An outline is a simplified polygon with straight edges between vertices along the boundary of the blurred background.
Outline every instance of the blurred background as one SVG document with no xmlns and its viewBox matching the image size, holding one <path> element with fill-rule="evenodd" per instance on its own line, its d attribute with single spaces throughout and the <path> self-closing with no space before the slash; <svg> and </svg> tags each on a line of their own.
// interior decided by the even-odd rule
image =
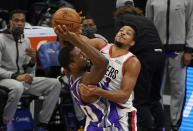
<svg viewBox="0 0 193 131">
<path fill-rule="evenodd" d="M 98 28 L 98 33 L 101 34 L 111 42 L 113 41 L 114 31 L 113 24 L 114 26 L 113 14 L 116 9 L 116 0 L 3 0 L 5 1 L 1 1 L 0 8 L 0 29 L 4 28 L 5 26 L 5 20 L 7 23 L 8 17 L 8 16 L 7 12 L 13 9 L 22 9 L 26 11 L 27 17 L 27 22 L 34 26 L 51 26 L 50 24 L 50 20 L 51 16 L 58 8 L 63 7 L 71 7 L 75 9 L 79 12 L 82 11 L 84 16 L 88 14 L 93 17 L 94 20 Z M 144 10 L 145 6 L 147 0 L 134 0 L 136 6 Z"/>
</svg>

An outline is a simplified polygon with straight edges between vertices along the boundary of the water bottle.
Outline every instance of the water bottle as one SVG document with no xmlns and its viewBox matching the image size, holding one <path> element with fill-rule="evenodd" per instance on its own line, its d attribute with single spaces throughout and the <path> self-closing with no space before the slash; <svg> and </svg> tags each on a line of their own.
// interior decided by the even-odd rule
<svg viewBox="0 0 193 131">
<path fill-rule="evenodd" d="M 29 89 L 31 86 L 29 83 L 25 82 L 23 82 L 24 87 L 25 89 Z M 35 69 L 33 69 L 30 74 L 34 79 L 35 76 Z"/>
<path fill-rule="evenodd" d="M 29 83 L 25 82 L 23 82 L 23 85 L 25 89 L 29 89 L 31 86 Z"/>
</svg>

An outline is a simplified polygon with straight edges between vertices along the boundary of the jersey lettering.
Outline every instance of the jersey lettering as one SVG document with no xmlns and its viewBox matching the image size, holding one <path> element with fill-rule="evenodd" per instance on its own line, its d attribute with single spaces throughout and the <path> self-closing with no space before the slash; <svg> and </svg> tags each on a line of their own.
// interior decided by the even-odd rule
<svg viewBox="0 0 193 131">
<path fill-rule="evenodd" d="M 106 76 L 110 77 L 108 78 L 116 79 L 116 75 L 120 72 L 113 67 L 109 65 L 107 68 Z"/>
</svg>

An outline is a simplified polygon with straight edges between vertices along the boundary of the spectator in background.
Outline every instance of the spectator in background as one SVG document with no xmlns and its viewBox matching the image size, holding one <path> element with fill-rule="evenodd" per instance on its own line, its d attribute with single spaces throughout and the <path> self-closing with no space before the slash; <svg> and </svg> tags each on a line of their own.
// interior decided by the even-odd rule
<svg viewBox="0 0 193 131">
<path fill-rule="evenodd" d="M 160 36 L 165 48 L 166 54 L 166 60 L 165 65 L 164 78 L 163 87 L 165 86 L 165 82 L 166 76 L 169 76 L 169 79 L 171 91 L 170 112 L 172 130 L 177 131 L 181 123 L 181 119 L 184 100 L 185 94 L 185 84 L 186 72 L 186 68 L 190 63 L 192 58 L 193 40 L 193 28 L 192 30 L 193 24 L 193 0 L 148 0 L 146 7 L 146 17 L 152 21 L 156 26 Z"/>
<path fill-rule="evenodd" d="M 23 37 L 23 33 L 26 20 L 25 17 L 25 13 L 21 10 L 13 10 L 10 14 L 9 22 L 10 26 L 7 30 L 0 34 L 0 86 L 6 86 L 10 91 L 8 95 L 8 99 L 4 109 L 3 118 L 3 123 L 0 123 L 0 131 L 6 131 L 6 126 L 8 122 L 12 120 L 14 115 L 17 108 L 17 105 L 23 93 L 31 94 L 38 96 L 44 96 L 44 100 L 43 103 L 42 108 L 39 115 L 39 123 L 34 131 L 42 131 L 46 130 L 47 125 L 51 117 L 60 94 L 61 85 L 57 79 L 41 77 L 33 77 L 34 73 L 36 61 L 36 53 L 35 49 L 32 49 L 29 39 Z"/>
<path fill-rule="evenodd" d="M 163 46 L 157 31 L 153 23 L 149 20 L 143 16 L 142 10 L 132 6 L 125 6 L 125 4 L 121 4 L 117 3 L 117 7 L 121 6 L 123 7 L 118 8 L 114 14 L 116 26 L 120 26 L 128 24 L 135 26 L 137 31 L 137 35 L 136 42 L 134 46 L 129 49 L 134 54 L 135 54 L 141 63 L 141 70 L 136 83 L 134 90 L 134 100 L 133 102 L 134 106 L 137 110 L 137 123 L 138 131 L 163 131 L 165 124 L 165 120 L 163 108 L 160 102 L 162 96 L 160 95 L 162 78 L 163 73 L 164 57 Z M 132 5 L 134 4 L 129 4 Z"/>
<path fill-rule="evenodd" d="M 108 42 L 108 40 L 104 37 L 101 35 L 97 33 L 97 27 L 95 23 L 93 18 L 91 16 L 87 15 L 82 21 L 82 31 L 84 35 L 90 38 L 98 38 L 102 39 L 106 42 Z M 95 35 L 92 35 L 93 34 Z"/>
</svg>

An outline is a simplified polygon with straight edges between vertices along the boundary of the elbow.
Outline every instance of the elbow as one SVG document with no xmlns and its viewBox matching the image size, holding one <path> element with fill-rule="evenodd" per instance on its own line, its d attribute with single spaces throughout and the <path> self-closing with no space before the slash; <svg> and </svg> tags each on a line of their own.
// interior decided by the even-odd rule
<svg viewBox="0 0 193 131">
<path fill-rule="evenodd" d="M 122 99 L 122 101 L 121 99 L 119 103 L 124 104 L 129 100 L 127 99 Z"/>
<path fill-rule="evenodd" d="M 123 96 L 120 100 L 119 98 L 119 103 L 124 104 L 128 101 L 129 97 L 127 96 Z"/>
<path fill-rule="evenodd" d="M 99 61 L 97 61 L 97 65 L 100 69 L 102 66 L 105 71 L 106 72 L 107 67 L 109 63 L 109 60 L 104 57 L 104 58 Z"/>
</svg>

